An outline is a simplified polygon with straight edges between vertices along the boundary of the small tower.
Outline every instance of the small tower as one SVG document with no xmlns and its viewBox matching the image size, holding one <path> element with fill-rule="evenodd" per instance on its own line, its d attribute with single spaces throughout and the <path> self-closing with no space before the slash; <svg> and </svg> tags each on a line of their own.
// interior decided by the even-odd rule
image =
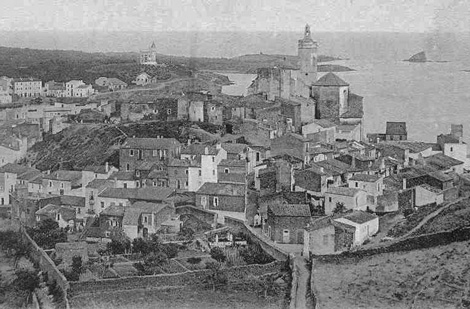
<svg viewBox="0 0 470 309">
<path fill-rule="evenodd" d="M 300 68 L 300 75 L 299 77 L 306 85 L 311 86 L 317 79 L 317 55 L 318 43 L 312 39 L 310 30 L 310 26 L 307 24 L 305 27 L 304 38 L 298 41 L 298 53 Z"/>
</svg>

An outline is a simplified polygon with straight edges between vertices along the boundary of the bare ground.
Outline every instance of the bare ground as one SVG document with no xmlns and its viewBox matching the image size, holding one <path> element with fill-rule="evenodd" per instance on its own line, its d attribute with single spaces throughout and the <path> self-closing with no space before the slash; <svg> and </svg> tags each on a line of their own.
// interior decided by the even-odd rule
<svg viewBox="0 0 470 309">
<path fill-rule="evenodd" d="M 103 294 L 98 297 L 92 297 L 86 296 L 73 298 L 71 302 L 71 307 L 75 309 L 83 308 L 92 309 L 107 309 L 111 308 L 122 309 L 131 309 L 135 308 L 144 309 L 156 308 L 175 309 L 191 309 L 195 308 L 214 309 L 226 309 L 230 308 L 245 309 L 274 309 L 283 308 L 284 304 L 284 293 L 279 293 L 275 296 L 269 296 L 265 299 L 254 289 L 241 291 L 232 287 L 221 290 L 211 291 L 213 290 L 199 287 L 181 288 L 162 290 L 121 291 L 117 293 L 111 293 Z"/>
<path fill-rule="evenodd" d="M 382 254 L 360 259 L 356 258 L 345 259 L 339 263 L 329 263 L 317 261 L 315 264 L 314 281 L 320 308 L 378 308 L 382 309 L 393 308 L 412 308 L 416 309 L 439 308 L 468 308 L 470 299 L 468 294 L 470 279 L 470 242 L 466 241 L 423 250 Z"/>
</svg>

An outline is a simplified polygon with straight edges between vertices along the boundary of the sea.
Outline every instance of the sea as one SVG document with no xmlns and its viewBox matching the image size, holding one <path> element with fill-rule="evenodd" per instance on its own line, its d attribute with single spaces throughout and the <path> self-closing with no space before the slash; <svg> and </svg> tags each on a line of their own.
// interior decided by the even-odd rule
<svg viewBox="0 0 470 309">
<path fill-rule="evenodd" d="M 339 57 L 343 59 L 332 63 L 347 66 L 355 71 L 336 73 L 350 84 L 351 91 L 364 97 L 365 123 L 366 132 L 384 132 L 386 121 L 407 121 L 409 139 L 430 142 L 436 141 L 436 135 L 448 132 L 452 123 L 464 125 L 464 140 L 470 143 L 470 73 L 464 70 L 470 70 L 470 33 L 451 33 L 441 32 L 417 33 L 367 32 L 316 32 L 312 28 L 312 35 L 319 45 L 319 54 Z M 147 48 L 154 40 L 159 53 L 171 55 L 186 56 L 228 58 L 257 53 L 295 55 L 297 51 L 297 40 L 303 37 L 302 28 L 297 32 L 85 32 L 76 32 L 72 35 L 68 32 L 0 32 L 0 45 L 4 46 L 49 49 L 81 50 L 88 52 L 135 52 Z M 223 88 L 227 94 L 242 95 L 255 76 L 250 74 L 225 73 L 235 84 Z M 425 51 L 431 62 L 421 63 L 413 63 L 402 61 L 421 51 Z"/>
</svg>

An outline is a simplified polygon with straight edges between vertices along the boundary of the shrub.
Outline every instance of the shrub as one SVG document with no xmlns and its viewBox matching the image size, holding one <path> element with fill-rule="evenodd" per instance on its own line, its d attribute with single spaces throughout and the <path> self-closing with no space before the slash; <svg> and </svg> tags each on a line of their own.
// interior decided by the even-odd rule
<svg viewBox="0 0 470 309">
<path fill-rule="evenodd" d="M 190 257 L 192 258 L 188 258 L 187 261 L 188 263 L 193 264 L 193 265 L 198 264 L 200 263 L 202 259 L 197 257 Z"/>
<path fill-rule="evenodd" d="M 215 247 L 211 249 L 210 254 L 213 259 L 219 262 L 225 262 L 226 258 L 226 257 L 222 249 L 218 247 Z"/>
</svg>

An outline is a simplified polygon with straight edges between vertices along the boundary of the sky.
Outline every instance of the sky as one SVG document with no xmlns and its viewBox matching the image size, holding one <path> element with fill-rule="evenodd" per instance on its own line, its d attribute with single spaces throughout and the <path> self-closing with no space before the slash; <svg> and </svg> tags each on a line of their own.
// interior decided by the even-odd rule
<svg viewBox="0 0 470 309">
<path fill-rule="evenodd" d="M 397 32 L 470 31 L 470 1 L 466 0 L 1 0 L 0 19 L 0 30 L 45 30 L 80 31 L 272 31 L 298 31 L 308 22 L 314 31 L 378 31 Z"/>
</svg>

